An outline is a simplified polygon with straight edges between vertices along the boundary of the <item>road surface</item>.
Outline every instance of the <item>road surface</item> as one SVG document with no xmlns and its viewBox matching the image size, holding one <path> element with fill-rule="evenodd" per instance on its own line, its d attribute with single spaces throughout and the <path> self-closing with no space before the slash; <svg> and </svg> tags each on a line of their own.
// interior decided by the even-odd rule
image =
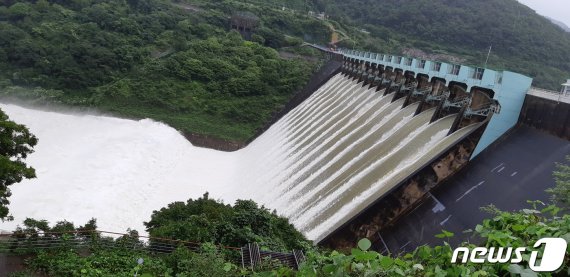
<svg viewBox="0 0 570 277">
<path fill-rule="evenodd" d="M 449 242 L 453 245 L 468 238 L 469 234 L 463 234 L 463 230 L 472 229 L 485 218 L 490 217 L 487 213 L 480 211 L 480 207 L 494 204 L 498 209 L 511 211 L 529 207 L 526 200 L 537 200 L 548 201 L 549 197 L 544 190 L 555 185 L 552 175 L 556 162 L 565 162 L 565 156 L 570 155 L 570 142 L 525 126 L 518 128 L 504 140 L 482 153 L 453 178 L 432 192 L 430 197 L 413 211 L 398 221 L 392 229 L 380 231 L 380 235 L 385 243 L 377 243 L 378 250 L 382 251 L 385 246 L 393 253 L 408 252 L 420 245 L 426 244 L 433 245 L 441 244 L 443 240 L 433 237 L 444 229 L 455 233 L 455 237 Z"/>
</svg>

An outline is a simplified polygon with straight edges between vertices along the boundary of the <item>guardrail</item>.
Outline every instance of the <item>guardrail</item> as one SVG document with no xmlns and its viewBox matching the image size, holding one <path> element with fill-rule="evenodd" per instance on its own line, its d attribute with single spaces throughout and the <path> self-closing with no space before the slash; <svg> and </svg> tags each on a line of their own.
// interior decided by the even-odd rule
<svg viewBox="0 0 570 277">
<path fill-rule="evenodd" d="M 570 103 L 570 95 L 565 94 L 561 92 L 550 90 L 540 88 L 532 87 L 531 87 L 528 92 L 527 94 L 547 99 L 559 102 Z"/>
<path fill-rule="evenodd" d="M 155 237 L 141 236 L 134 232 L 129 234 L 94 230 L 82 230 L 80 231 L 56 232 L 17 232 L 5 234 L 0 234 L 0 254 L 22 255 L 44 251 L 70 249 L 90 253 L 98 249 L 112 249 L 159 254 L 169 254 L 181 246 L 197 252 L 202 249 L 203 244 L 198 242 Z M 216 252 L 223 255 L 225 259 L 237 265 L 241 265 L 245 268 L 254 268 L 266 260 L 272 260 L 274 266 L 282 265 L 297 269 L 304 257 L 301 251 L 296 250 L 291 253 L 284 253 L 260 250 L 258 245 L 254 243 L 241 248 L 221 245 L 216 245 Z M 252 256 L 251 249 L 256 249 L 260 255 Z"/>
<path fill-rule="evenodd" d="M 63 247 L 68 248 L 90 248 L 97 247 L 119 249 L 125 249 L 158 253 L 170 253 L 178 247 L 185 247 L 194 250 L 199 250 L 203 244 L 191 241 L 141 236 L 135 233 L 128 234 L 104 231 L 88 230 L 82 231 L 54 232 L 18 232 L 7 234 L 0 234 L 0 253 L 21 253 L 32 252 L 38 250 L 58 249 Z M 217 249 L 239 252 L 241 248 L 217 245 Z"/>
</svg>

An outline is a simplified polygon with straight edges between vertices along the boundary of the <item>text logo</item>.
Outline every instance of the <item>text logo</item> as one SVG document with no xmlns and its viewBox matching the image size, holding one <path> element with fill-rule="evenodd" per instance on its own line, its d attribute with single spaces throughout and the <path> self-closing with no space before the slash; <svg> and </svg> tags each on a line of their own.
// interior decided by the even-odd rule
<svg viewBox="0 0 570 277">
<path fill-rule="evenodd" d="M 523 261 L 523 254 L 528 251 L 526 247 L 520 247 L 516 248 L 508 247 L 492 247 L 488 248 L 484 247 L 477 247 L 472 250 L 465 247 L 459 247 L 454 250 L 451 262 L 456 263 L 461 253 L 462 255 L 460 263 L 467 263 L 468 260 L 473 263 L 510 263 L 515 264 Z M 562 266 L 567 248 L 567 242 L 561 238 L 542 238 L 533 245 L 534 250 L 531 250 L 529 264 L 530 269 L 536 272 L 549 272 L 557 270 Z M 541 258 L 537 257 L 539 253 L 538 249 L 544 244 L 544 250 Z"/>
</svg>

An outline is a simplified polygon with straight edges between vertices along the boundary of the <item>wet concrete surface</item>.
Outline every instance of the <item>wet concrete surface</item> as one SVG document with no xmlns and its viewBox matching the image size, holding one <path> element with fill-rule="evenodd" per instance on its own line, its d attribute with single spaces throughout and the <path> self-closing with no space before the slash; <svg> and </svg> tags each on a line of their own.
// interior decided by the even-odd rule
<svg viewBox="0 0 570 277">
<path fill-rule="evenodd" d="M 544 190 L 555 185 L 552 173 L 555 169 L 555 162 L 565 162 L 565 156 L 570 155 L 570 142 L 526 126 L 520 126 L 504 139 L 479 155 L 466 167 L 431 193 L 430 197 L 411 212 L 396 222 L 393 227 L 381 231 L 377 238 L 382 238 L 374 245 L 381 252 L 388 248 L 391 253 L 408 252 L 421 245 L 442 245 L 442 240 L 434 237 L 444 229 L 456 234 L 449 242 L 453 245 L 470 238 L 470 234 L 463 234 L 463 230 L 472 229 L 484 219 L 490 216 L 479 208 L 492 204 L 501 210 L 512 211 L 530 207 L 526 200 L 537 200 L 548 201 L 549 196 Z"/>
</svg>

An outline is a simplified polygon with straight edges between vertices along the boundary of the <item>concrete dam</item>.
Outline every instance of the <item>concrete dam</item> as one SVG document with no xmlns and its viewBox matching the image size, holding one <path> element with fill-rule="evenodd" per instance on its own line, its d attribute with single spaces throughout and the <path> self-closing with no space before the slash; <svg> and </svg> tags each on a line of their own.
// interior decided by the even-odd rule
<svg viewBox="0 0 570 277">
<path fill-rule="evenodd" d="M 431 190 L 466 165 L 474 157 L 515 125 L 532 79 L 518 74 L 422 60 L 361 52 L 347 51 L 333 56 L 343 63 L 342 68 L 304 101 L 285 115 L 245 148 L 231 153 L 196 148 L 162 127 L 147 121 L 141 122 L 169 135 L 166 139 L 141 141 L 135 158 L 117 147 L 108 159 L 117 162 L 153 157 L 153 164 L 129 169 L 129 176 L 113 175 L 115 171 L 106 172 L 104 164 L 91 174 L 109 174 L 115 191 L 135 189 L 138 181 L 149 182 L 149 187 L 138 195 L 114 200 L 100 201 L 87 194 L 80 200 L 69 204 L 68 209 L 50 210 L 50 206 L 65 205 L 67 198 L 34 191 L 32 185 L 51 191 L 55 185 L 63 191 L 86 184 L 50 180 L 39 172 L 38 179 L 13 186 L 13 212 L 17 221 L 24 216 L 57 220 L 66 219 L 81 222 L 93 217 L 100 218 L 99 225 L 117 232 L 126 227 L 139 228 L 153 209 L 158 209 L 173 201 L 184 201 L 190 197 L 196 197 L 208 190 L 212 196 L 230 203 L 239 198 L 253 199 L 285 216 L 311 240 L 338 248 L 353 243 L 360 237 L 369 237 L 410 209 Z M 42 129 L 47 114 L 30 116 L 32 110 L 22 110 L 2 103 L 1 107 L 13 120 L 29 125 L 40 141 L 37 152 L 31 156 L 31 166 L 40 166 L 41 155 L 50 154 L 43 142 L 56 143 L 55 137 L 67 127 L 66 120 L 81 120 L 74 114 L 51 120 L 51 128 Z M 104 134 L 94 134 L 91 141 L 96 145 L 108 145 L 118 138 L 109 139 Z M 63 181 L 69 174 L 61 163 L 56 178 Z M 81 124 L 110 124 L 107 118 Z M 120 120 L 120 124 L 140 125 L 141 121 Z M 46 157 L 42 162 L 52 167 L 59 167 Z M 114 216 L 96 214 L 99 207 Z M 85 188 L 78 188 L 74 197 L 80 198 Z M 77 146 L 78 155 L 91 152 Z M 86 134 L 77 134 L 77 140 L 86 141 Z M 19 196 L 19 189 L 25 187 L 26 196 Z M 136 203 L 136 212 L 129 208 L 129 202 Z M 107 180 L 98 175 L 95 179 L 104 184 Z M 13 223 L 0 227 L 5 230 L 14 227 Z M 166 191 L 152 196 L 155 189 Z M 155 152 L 167 144 L 160 155 Z M 29 203 L 42 202 L 42 207 Z M 130 133 L 121 138 L 128 140 Z M 113 129 L 106 125 L 107 133 Z M 183 184 L 182 179 L 193 184 Z"/>
</svg>

